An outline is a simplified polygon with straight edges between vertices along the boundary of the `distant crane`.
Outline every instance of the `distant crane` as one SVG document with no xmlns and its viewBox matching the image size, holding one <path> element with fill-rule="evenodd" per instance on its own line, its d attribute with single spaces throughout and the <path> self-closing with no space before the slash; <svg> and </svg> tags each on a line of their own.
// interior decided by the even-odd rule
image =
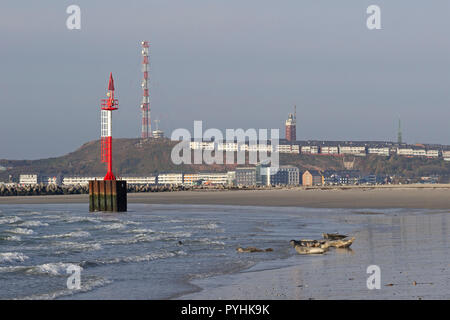
<svg viewBox="0 0 450 320">
<path fill-rule="evenodd" d="M 112 171 L 112 111 L 117 110 L 118 108 L 118 100 L 114 98 L 114 81 L 111 72 L 110 74 L 107 96 L 109 98 L 101 100 L 101 161 L 107 163 L 107 173 L 103 180 L 117 180 Z"/>
</svg>

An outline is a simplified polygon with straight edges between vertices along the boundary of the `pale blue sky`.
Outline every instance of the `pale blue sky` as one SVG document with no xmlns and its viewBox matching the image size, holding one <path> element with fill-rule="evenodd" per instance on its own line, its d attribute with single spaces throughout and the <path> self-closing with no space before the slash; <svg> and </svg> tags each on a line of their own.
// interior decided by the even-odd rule
<svg viewBox="0 0 450 320">
<path fill-rule="evenodd" d="M 283 128 L 284 121 L 296 103 L 298 114 L 297 139 L 362 140 L 395 140 L 398 116 L 402 119 L 404 139 L 410 143 L 422 142 L 450 144 L 449 118 L 450 50 L 450 2 L 446 0 L 421 0 L 373 1 L 357 0 L 264 1 L 259 0 L 111 1 L 22 1 L 2 0 L 0 6 L 0 159 L 31 159 L 65 154 L 100 135 L 99 103 L 105 94 L 109 72 L 113 72 L 120 109 L 114 113 L 113 137 L 138 137 L 140 133 L 141 62 L 139 42 L 144 39 L 151 41 L 151 94 L 152 116 L 161 120 L 160 127 L 169 135 L 176 128 L 192 128 L 193 120 L 204 120 L 204 127 L 227 128 Z M 381 6 L 382 30 L 369 31 L 366 27 L 366 9 L 371 3 Z M 82 30 L 72 31 L 66 28 L 66 7 L 74 3 L 81 7 Z"/>
</svg>

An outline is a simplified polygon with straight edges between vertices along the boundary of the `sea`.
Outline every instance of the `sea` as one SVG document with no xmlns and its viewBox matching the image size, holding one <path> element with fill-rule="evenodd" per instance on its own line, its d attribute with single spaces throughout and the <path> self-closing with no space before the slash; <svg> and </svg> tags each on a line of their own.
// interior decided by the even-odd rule
<svg viewBox="0 0 450 320">
<path fill-rule="evenodd" d="M 298 255 L 289 244 L 290 239 L 319 239 L 323 232 L 337 232 L 351 235 L 367 227 L 371 222 L 364 217 L 379 214 L 401 215 L 402 209 L 376 210 L 359 212 L 363 219 L 348 219 L 358 215 L 358 211 L 347 209 L 205 205 L 174 205 L 130 204 L 127 213 L 90 213 L 86 204 L 24 204 L 20 205 L 0 205 L 0 299 L 171 299 L 201 291 L 200 287 L 195 284 L 199 280 L 223 275 L 236 274 L 248 269 L 266 265 L 272 268 L 285 267 L 290 258 Z M 272 248 L 270 252 L 238 253 L 237 248 L 250 246 L 262 249 Z M 74 287 L 74 269 L 78 271 L 79 286 Z"/>
</svg>

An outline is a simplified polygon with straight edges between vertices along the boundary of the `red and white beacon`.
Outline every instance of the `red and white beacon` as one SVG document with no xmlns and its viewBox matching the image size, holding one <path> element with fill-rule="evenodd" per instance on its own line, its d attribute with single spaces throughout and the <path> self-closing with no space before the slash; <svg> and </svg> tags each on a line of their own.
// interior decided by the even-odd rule
<svg viewBox="0 0 450 320">
<path fill-rule="evenodd" d="M 109 84 L 108 86 L 107 99 L 102 99 L 101 102 L 101 161 L 107 163 L 107 173 L 103 180 L 117 180 L 112 171 L 112 111 L 118 109 L 118 100 L 114 98 L 114 81 L 111 73 L 110 72 Z"/>
</svg>

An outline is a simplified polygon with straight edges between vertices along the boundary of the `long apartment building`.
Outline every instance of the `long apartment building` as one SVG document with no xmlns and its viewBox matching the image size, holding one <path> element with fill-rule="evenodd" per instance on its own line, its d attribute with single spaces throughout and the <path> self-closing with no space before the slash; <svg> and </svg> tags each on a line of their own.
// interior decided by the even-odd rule
<svg viewBox="0 0 450 320">
<path fill-rule="evenodd" d="M 254 144 L 233 142 L 191 142 L 191 149 L 213 150 L 215 148 L 221 151 L 227 151 L 231 152 L 244 151 L 273 152 L 274 150 L 280 153 L 291 154 L 333 155 L 344 155 L 363 156 L 368 155 L 389 156 L 395 154 L 400 156 L 419 157 L 437 158 L 442 157 L 448 160 L 448 156 L 443 156 L 444 146 L 426 145 L 415 145 L 397 144 L 390 142 L 369 142 L 321 141 L 299 141 L 291 142 L 282 138 L 276 146 L 271 146 L 270 141 L 265 144 L 261 143 Z"/>
<path fill-rule="evenodd" d="M 223 185 L 230 184 L 228 173 L 185 173 L 184 176 L 184 184 L 191 185 L 199 184 L 199 183 L 216 185 L 221 184 Z"/>
</svg>

